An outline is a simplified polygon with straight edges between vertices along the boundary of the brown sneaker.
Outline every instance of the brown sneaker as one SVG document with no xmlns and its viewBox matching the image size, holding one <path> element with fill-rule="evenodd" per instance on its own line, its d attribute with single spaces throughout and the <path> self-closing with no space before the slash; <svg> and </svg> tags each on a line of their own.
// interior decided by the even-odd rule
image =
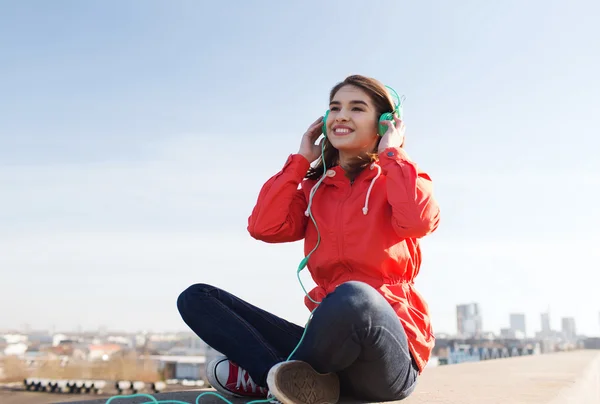
<svg viewBox="0 0 600 404">
<path fill-rule="evenodd" d="M 300 361 L 288 361 L 279 363 L 271 368 L 267 377 L 267 383 L 270 394 L 283 404 L 334 404 L 338 402 L 340 393 L 339 380 L 337 375 L 333 373 L 325 374 L 321 374 L 315 371 L 308 363 Z"/>
</svg>

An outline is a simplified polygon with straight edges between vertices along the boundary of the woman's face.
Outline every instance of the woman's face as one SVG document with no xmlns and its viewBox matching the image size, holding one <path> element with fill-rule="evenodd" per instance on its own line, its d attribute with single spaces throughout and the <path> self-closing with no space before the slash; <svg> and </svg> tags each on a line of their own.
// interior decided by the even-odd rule
<svg viewBox="0 0 600 404">
<path fill-rule="evenodd" d="M 340 157 L 352 157 L 373 151 L 377 143 L 378 114 L 368 94 L 358 87 L 351 85 L 346 85 L 337 92 L 330 103 L 329 113 L 326 125 L 328 138 L 331 143 L 340 153 Z"/>
</svg>

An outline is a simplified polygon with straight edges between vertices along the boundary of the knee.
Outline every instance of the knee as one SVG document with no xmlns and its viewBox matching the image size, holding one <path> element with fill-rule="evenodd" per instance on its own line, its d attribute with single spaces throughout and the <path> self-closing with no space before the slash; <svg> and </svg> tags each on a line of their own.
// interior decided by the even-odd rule
<svg viewBox="0 0 600 404">
<path fill-rule="evenodd" d="M 355 281 L 350 281 L 339 285 L 331 295 L 331 300 L 333 300 L 340 311 L 353 314 L 365 315 L 381 307 L 382 304 L 388 304 L 385 300 L 375 288 L 363 282 Z"/>
<path fill-rule="evenodd" d="M 192 306 L 194 305 L 190 303 L 196 302 L 200 299 L 204 297 L 208 297 L 211 291 L 215 289 L 214 287 L 207 284 L 199 283 L 190 286 L 180 293 L 177 299 L 177 307 L 180 314 L 184 317 L 188 314 Z"/>
</svg>

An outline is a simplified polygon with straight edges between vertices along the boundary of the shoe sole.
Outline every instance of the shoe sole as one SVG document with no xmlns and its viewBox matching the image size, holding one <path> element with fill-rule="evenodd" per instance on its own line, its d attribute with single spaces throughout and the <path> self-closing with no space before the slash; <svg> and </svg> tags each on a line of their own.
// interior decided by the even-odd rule
<svg viewBox="0 0 600 404">
<path fill-rule="evenodd" d="M 278 399 L 283 404 L 336 404 L 339 400 L 339 380 L 337 375 L 332 373 L 326 374 L 317 373 L 308 363 L 297 361 L 277 363 L 268 373 L 267 382 L 270 393 Z"/>
</svg>

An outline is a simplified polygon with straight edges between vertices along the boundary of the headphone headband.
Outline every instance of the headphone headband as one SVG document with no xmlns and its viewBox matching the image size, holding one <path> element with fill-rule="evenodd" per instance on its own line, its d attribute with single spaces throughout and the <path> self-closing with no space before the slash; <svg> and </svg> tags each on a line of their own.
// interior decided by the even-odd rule
<svg viewBox="0 0 600 404">
<path fill-rule="evenodd" d="M 381 137 L 387 132 L 388 127 L 385 123 L 385 121 L 393 120 L 394 115 L 398 116 L 401 119 L 403 119 L 403 108 L 402 104 L 404 100 L 404 98 L 399 97 L 398 93 L 390 86 L 385 85 L 385 88 L 388 89 L 388 94 L 394 99 L 393 103 L 394 109 L 391 113 L 387 112 L 382 114 L 379 118 L 378 127 L 378 133 Z M 322 133 L 326 135 L 326 125 L 328 116 L 330 111 L 328 109 L 324 115 L 322 129 Z"/>
<path fill-rule="evenodd" d="M 403 119 L 402 118 L 402 103 L 404 99 L 400 97 L 396 91 L 391 87 L 387 85 L 384 86 L 388 89 L 388 92 L 393 99 L 394 97 L 394 107 L 393 114 L 397 114 L 399 118 Z"/>
</svg>

